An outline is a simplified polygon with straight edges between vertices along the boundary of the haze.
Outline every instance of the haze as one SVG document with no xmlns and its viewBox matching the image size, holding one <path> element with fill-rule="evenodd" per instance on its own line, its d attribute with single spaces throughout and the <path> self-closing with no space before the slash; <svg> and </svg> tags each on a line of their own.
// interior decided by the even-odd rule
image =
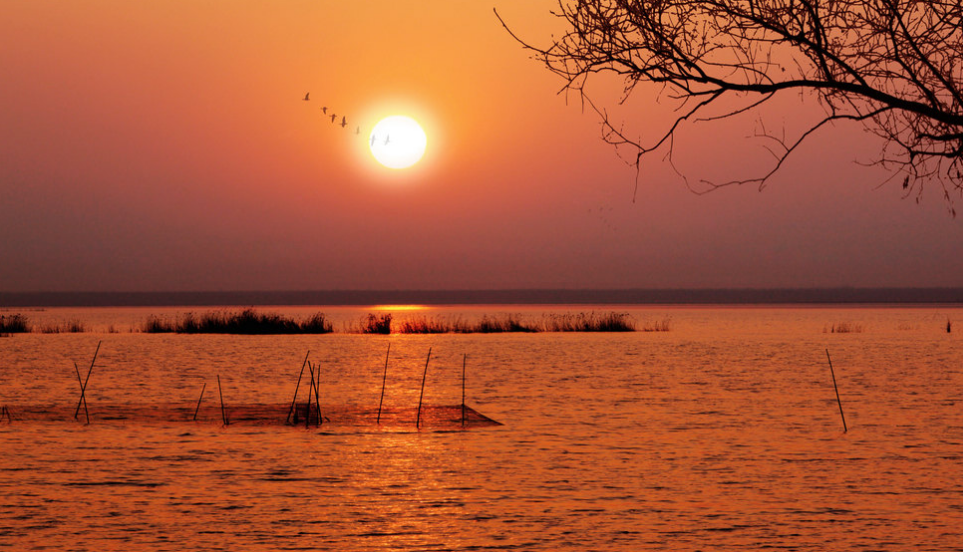
<svg viewBox="0 0 963 552">
<path fill-rule="evenodd" d="M 880 169 L 853 163 L 871 159 L 879 144 L 854 126 L 825 131 L 799 151 L 764 191 L 744 186 L 698 196 L 688 191 L 666 162 L 645 166 L 634 204 L 635 175 L 599 137 L 598 120 L 575 99 L 555 94 L 563 84 L 527 55 L 501 27 L 492 12 L 493 4 L 519 35 L 544 44 L 558 23 L 549 13 L 555 2 L 367 2 L 362 10 L 343 2 L 62 2 L 6 0 L 0 22 L 0 232 L 0 291 L 181 291 L 192 290 L 807 287 L 918 287 L 963 285 L 963 221 L 951 218 L 935 185 L 916 204 Z M 349 135 L 320 117 L 322 104 L 361 123 L 399 112 L 423 123 L 430 145 L 422 162 L 403 173 L 382 168 Z M 677 148 L 677 166 L 688 172 L 740 176 L 764 158 L 740 128 L 693 130 Z M 618 111 L 639 134 L 666 119 L 665 107 L 638 97 Z M 791 125 L 796 105 L 769 122 Z M 601 99 L 617 97 L 615 84 L 598 92 Z"/>
</svg>

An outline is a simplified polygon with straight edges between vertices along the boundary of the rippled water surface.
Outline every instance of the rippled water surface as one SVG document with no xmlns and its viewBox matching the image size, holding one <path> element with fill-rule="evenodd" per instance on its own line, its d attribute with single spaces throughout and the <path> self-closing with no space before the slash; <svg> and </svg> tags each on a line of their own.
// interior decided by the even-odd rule
<svg viewBox="0 0 963 552">
<path fill-rule="evenodd" d="M 23 314 L 39 322 L 85 321 L 92 331 L 79 334 L 26 334 L 0 338 L 0 400 L 14 420 L 0 422 L 0 548 L 15 550 L 647 550 L 857 550 L 961 550 L 963 533 L 963 308 L 684 308 L 626 308 L 640 324 L 668 320 L 670 332 L 362 336 L 344 332 L 319 336 L 222 336 L 131 333 L 150 313 L 174 317 L 179 309 L 51 309 Z M 328 421 L 320 426 L 222 422 L 218 390 L 237 421 L 251 407 L 284 413 L 291 400 L 306 352 L 321 365 L 319 396 Z M 474 318 L 486 314 L 517 313 L 524 317 L 574 310 L 563 307 L 448 307 L 419 311 L 421 315 Z M 467 405 L 504 425 L 460 425 L 458 417 L 463 356 L 467 355 Z M 102 340 L 87 392 L 90 426 L 73 420 L 80 392 L 74 362 L 84 374 Z M 423 400 L 437 414 L 416 429 L 414 420 L 428 348 L 432 349 Z M 380 426 L 374 424 L 388 343 L 391 347 L 384 407 L 393 416 Z M 368 310 L 328 308 L 338 330 L 349 327 Z M 825 350 L 830 350 L 848 429 L 844 434 Z M 203 385 L 207 386 L 197 422 L 189 420 Z M 283 309 L 294 316 L 319 309 Z M 856 331 L 829 333 L 841 323 Z"/>
</svg>

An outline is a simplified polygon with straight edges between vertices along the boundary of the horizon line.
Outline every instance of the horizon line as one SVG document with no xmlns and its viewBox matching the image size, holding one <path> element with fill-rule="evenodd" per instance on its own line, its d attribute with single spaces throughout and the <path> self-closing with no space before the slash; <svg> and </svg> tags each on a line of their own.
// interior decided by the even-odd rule
<svg viewBox="0 0 963 552">
<path fill-rule="evenodd" d="M 461 305 L 533 304 L 666 305 L 729 304 L 744 305 L 813 304 L 963 304 L 963 287 L 839 287 L 745 287 L 693 288 L 542 288 L 365 290 L 361 289 L 193 291 L 30 291 L 0 292 L 0 308 L 39 307 L 179 306 L 364 306 L 390 304 Z"/>
</svg>

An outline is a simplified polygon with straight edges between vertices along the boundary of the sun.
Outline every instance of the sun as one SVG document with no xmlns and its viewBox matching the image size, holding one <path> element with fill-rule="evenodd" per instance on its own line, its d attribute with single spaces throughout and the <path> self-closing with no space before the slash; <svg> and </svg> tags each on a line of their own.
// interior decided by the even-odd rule
<svg viewBox="0 0 963 552">
<path fill-rule="evenodd" d="M 393 169 L 402 169 L 410 167 L 418 162 L 424 155 L 427 143 L 427 138 L 425 132 L 415 120 L 409 117 L 401 115 L 393 115 L 380 120 L 373 129 L 369 138 L 369 145 L 372 154 L 377 161 L 384 166 Z"/>
</svg>

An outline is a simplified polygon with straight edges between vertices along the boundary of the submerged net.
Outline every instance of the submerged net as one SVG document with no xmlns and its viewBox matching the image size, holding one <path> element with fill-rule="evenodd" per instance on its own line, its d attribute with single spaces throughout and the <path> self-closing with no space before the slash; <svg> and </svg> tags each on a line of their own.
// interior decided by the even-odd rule
<svg viewBox="0 0 963 552">
<path fill-rule="evenodd" d="M 226 405 L 223 414 L 219 405 L 204 404 L 197 410 L 196 422 L 222 424 L 225 418 L 229 425 L 257 426 L 346 427 L 380 429 L 404 429 L 415 428 L 417 422 L 423 429 L 450 430 L 498 426 L 502 424 L 467 406 L 457 405 L 423 405 L 419 417 L 418 408 L 383 408 L 380 413 L 377 407 L 342 405 L 335 406 L 321 405 L 319 422 L 317 404 L 298 403 L 293 409 L 290 404 L 250 404 Z M 178 404 L 122 405 L 99 405 L 89 407 L 90 423 L 195 423 L 195 405 Z M 34 405 L 11 408 L 11 417 L 2 422 L 74 422 L 75 407 Z M 83 422 L 88 419 L 82 407 L 75 421 Z"/>
</svg>

